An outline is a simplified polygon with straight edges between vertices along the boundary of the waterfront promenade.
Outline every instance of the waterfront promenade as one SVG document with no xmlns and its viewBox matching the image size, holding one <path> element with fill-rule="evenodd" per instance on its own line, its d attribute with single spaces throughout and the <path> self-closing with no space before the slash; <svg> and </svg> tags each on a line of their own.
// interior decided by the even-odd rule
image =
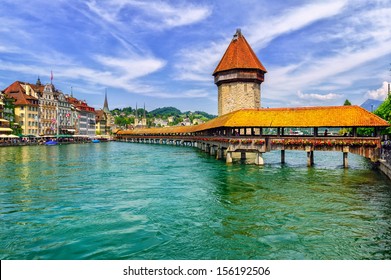
<svg viewBox="0 0 391 280">
<path fill-rule="evenodd" d="M 13 138 L 5 137 L 0 137 L 0 147 L 15 146 L 25 146 L 44 145 L 48 141 L 55 141 L 59 144 L 76 144 L 87 143 L 91 142 L 91 138 L 87 136 L 80 136 L 66 135 L 59 137 L 54 136 L 36 137 L 11 137 Z"/>
</svg>

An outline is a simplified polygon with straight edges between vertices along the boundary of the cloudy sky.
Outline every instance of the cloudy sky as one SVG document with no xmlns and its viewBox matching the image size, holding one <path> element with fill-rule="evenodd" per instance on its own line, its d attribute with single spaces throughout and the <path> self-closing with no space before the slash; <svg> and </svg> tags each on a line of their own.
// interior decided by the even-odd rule
<svg viewBox="0 0 391 280">
<path fill-rule="evenodd" d="M 72 87 L 74 96 L 85 100 L 92 106 L 99 108 L 103 107 L 104 93 L 107 88 L 110 109 L 146 104 L 147 110 L 165 106 L 174 106 L 182 110 L 200 110 L 217 114 L 217 88 L 214 84 L 212 73 L 228 46 L 236 29 L 241 28 L 242 32 L 268 71 L 262 85 L 261 107 L 274 107 L 324 105 L 342 105 L 345 99 L 359 105 L 369 98 L 384 100 L 391 77 L 391 0 L 364 1 L 358 0 L 294 0 L 290 1 L 276 0 L 159 1 L 125 0 L 33 0 L 0 0 L 0 90 L 17 80 L 34 83 L 39 75 L 43 83 L 50 83 L 50 74 L 53 70 L 53 84 L 65 93 L 70 93 Z"/>
</svg>

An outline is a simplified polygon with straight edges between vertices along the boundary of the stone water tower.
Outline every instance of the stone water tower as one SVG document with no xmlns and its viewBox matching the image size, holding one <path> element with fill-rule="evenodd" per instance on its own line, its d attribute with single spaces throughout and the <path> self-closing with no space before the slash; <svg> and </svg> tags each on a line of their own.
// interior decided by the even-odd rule
<svg viewBox="0 0 391 280">
<path fill-rule="evenodd" d="M 264 80 L 264 75 L 267 71 L 258 58 L 242 34 L 240 29 L 237 29 L 236 33 L 222 58 L 213 73 L 214 81 L 218 88 L 218 116 L 219 116 L 241 109 L 255 109 L 260 108 L 260 99 L 261 93 L 260 88 L 261 84 Z"/>
</svg>

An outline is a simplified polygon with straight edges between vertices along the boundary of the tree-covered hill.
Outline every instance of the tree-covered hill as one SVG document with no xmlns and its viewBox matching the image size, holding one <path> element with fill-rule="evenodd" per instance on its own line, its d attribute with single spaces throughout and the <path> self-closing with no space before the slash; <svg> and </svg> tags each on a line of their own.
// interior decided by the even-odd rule
<svg viewBox="0 0 391 280">
<path fill-rule="evenodd" d="M 146 117 L 148 126 L 150 127 L 155 125 L 154 120 L 157 119 L 161 119 L 166 121 L 170 120 L 167 125 L 176 125 L 182 122 L 187 119 L 192 123 L 194 119 L 197 124 L 199 119 L 203 122 L 207 121 L 216 117 L 216 116 L 202 111 L 198 111 L 192 112 L 190 111 L 182 112 L 178 109 L 174 107 L 161 107 L 148 112 L 147 110 L 145 113 Z M 111 112 L 115 119 L 115 123 L 119 126 L 125 128 L 135 123 L 134 122 L 136 114 L 136 110 L 131 107 L 126 107 L 121 109 L 117 108 L 111 111 Z M 140 119 L 144 114 L 144 109 L 138 107 L 137 111 L 137 115 Z"/>
<path fill-rule="evenodd" d="M 165 107 L 161 108 L 158 108 L 153 110 L 148 113 L 153 116 L 159 116 L 157 115 L 164 116 L 174 116 L 181 115 L 182 113 L 180 110 L 174 107 Z"/>
</svg>

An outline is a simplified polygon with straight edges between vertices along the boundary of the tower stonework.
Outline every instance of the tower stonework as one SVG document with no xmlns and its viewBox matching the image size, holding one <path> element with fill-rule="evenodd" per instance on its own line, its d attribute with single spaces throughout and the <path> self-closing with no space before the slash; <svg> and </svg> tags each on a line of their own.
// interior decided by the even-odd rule
<svg viewBox="0 0 391 280">
<path fill-rule="evenodd" d="M 261 90 L 261 84 L 264 80 L 264 75 L 267 71 L 241 33 L 240 29 L 238 29 L 221 60 L 213 73 L 214 81 L 218 88 L 218 116 L 219 116 L 241 109 L 253 109 L 260 108 Z"/>
</svg>

